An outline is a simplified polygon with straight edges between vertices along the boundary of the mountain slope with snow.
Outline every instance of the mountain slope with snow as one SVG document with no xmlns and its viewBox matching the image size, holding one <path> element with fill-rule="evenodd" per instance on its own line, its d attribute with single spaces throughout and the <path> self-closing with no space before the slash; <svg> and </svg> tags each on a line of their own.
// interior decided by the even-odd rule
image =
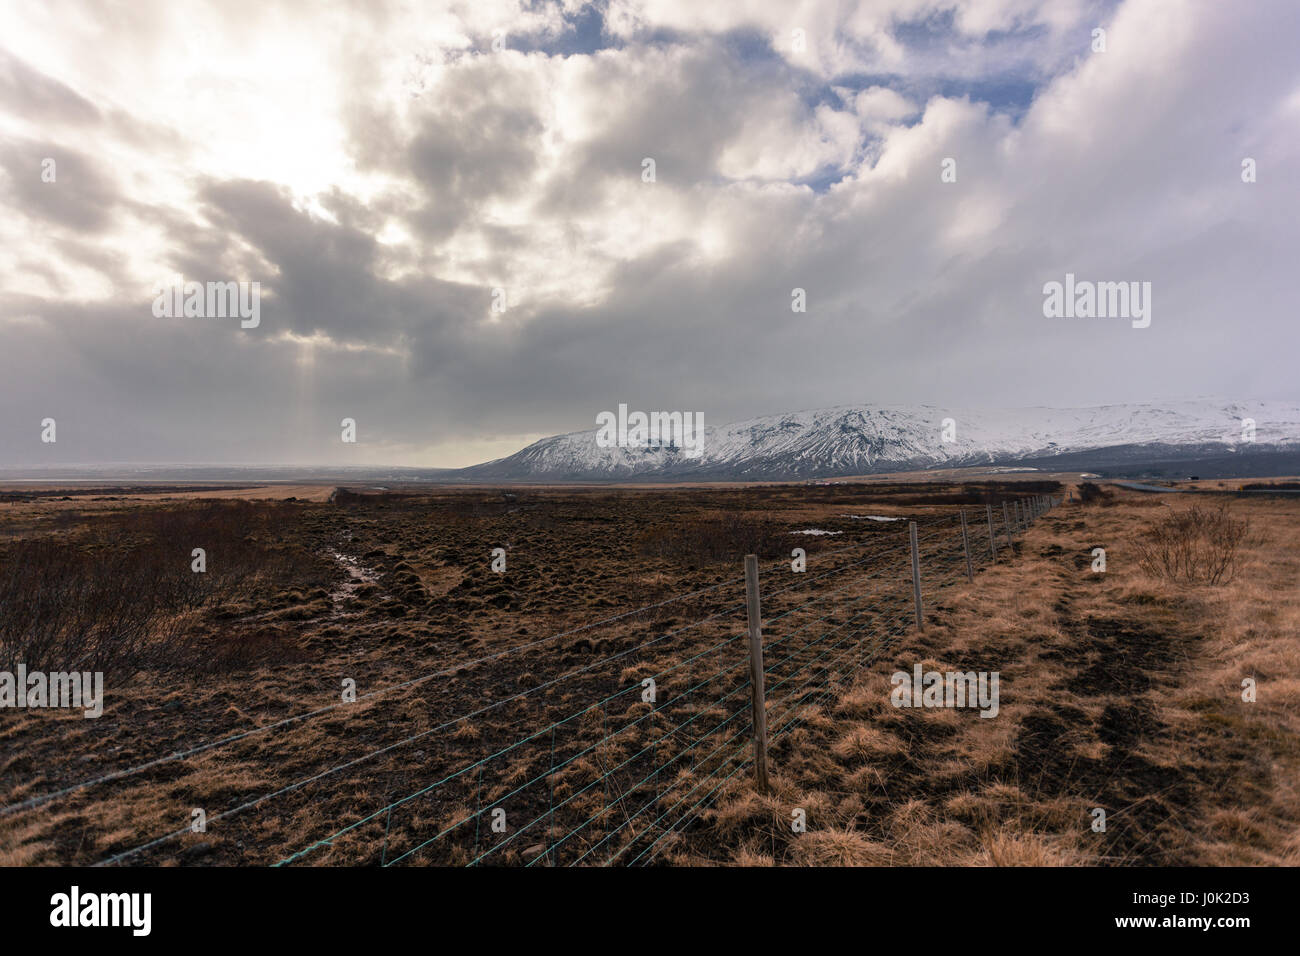
<svg viewBox="0 0 1300 956">
<path fill-rule="evenodd" d="M 1300 452 L 1300 405 L 1277 402 L 1223 402 L 1199 400 L 1175 403 L 1110 405 L 1084 408 L 962 409 L 925 406 L 840 406 L 765 417 L 705 429 L 702 454 L 694 459 L 672 447 L 600 447 L 596 429 L 544 438 L 511 456 L 461 470 L 460 477 L 473 480 L 771 480 L 854 475 L 927 468 L 1032 463 L 1049 468 L 1042 460 L 1068 456 L 1076 469 L 1079 454 L 1110 452 L 1125 458 L 1194 459 L 1241 452 Z M 1254 442 L 1244 440 L 1245 419 L 1255 422 Z"/>
</svg>

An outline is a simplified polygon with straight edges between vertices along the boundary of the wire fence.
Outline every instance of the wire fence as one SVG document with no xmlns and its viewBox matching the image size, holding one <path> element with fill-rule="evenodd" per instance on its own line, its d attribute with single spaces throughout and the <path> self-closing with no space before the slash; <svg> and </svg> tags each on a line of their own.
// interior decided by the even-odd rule
<svg viewBox="0 0 1300 956">
<path fill-rule="evenodd" d="M 285 783 L 205 817 L 211 833 L 329 778 L 355 785 L 358 796 L 341 814 L 306 814 L 296 849 L 265 861 L 276 865 L 647 865 L 661 859 L 726 787 L 751 772 L 758 750 L 776 749 L 867 665 L 923 620 L 924 604 L 998 559 L 1033 520 L 1059 502 L 1046 495 L 911 521 L 908 535 L 881 531 L 860 544 L 817 553 L 805 571 L 793 558 L 712 585 L 373 691 L 357 701 L 373 701 L 453 674 L 461 693 L 428 696 L 426 726 Z M 222 750 L 274 745 L 273 736 L 338 710 L 334 704 L 227 735 L 0 808 L 0 819 L 151 774 L 170 764 L 186 765 Z M 96 865 L 160 862 L 177 854 L 194 827 L 187 822 L 144 841 L 114 844 Z M 761 604 L 761 682 L 755 682 L 751 632 L 759 624 L 748 615 L 742 581 Z M 598 655 L 587 636 L 620 630 Z M 543 680 L 534 672 L 543 658 L 558 667 Z M 756 734 L 756 706 L 761 706 L 767 734 Z M 482 702 L 467 710 L 456 706 L 468 696 Z"/>
</svg>

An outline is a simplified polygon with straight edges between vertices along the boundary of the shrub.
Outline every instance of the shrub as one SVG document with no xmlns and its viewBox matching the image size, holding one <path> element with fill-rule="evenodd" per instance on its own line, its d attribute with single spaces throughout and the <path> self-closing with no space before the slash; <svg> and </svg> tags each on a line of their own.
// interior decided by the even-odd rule
<svg viewBox="0 0 1300 956">
<path fill-rule="evenodd" d="M 1104 490 L 1098 485 L 1092 482 L 1084 482 L 1079 485 L 1079 493 L 1080 501 L 1085 504 L 1096 502 L 1103 502 L 1107 500 L 1111 497 L 1110 493 Z"/>
<path fill-rule="evenodd" d="M 1196 506 L 1172 513 L 1149 526 L 1137 545 L 1138 562 L 1143 569 L 1154 576 L 1181 583 L 1215 585 L 1230 582 L 1239 568 L 1241 546 L 1247 541 L 1250 531 L 1250 520 L 1233 518 L 1226 503 L 1216 508 Z"/>
<path fill-rule="evenodd" d="M 231 617 L 223 608 L 249 604 L 258 595 L 273 594 L 289 586 L 328 585 L 333 564 L 289 542 L 297 513 L 294 506 L 268 502 L 233 501 L 142 508 L 91 516 L 87 530 L 17 540 L 0 547 L 0 669 L 12 671 L 20 661 L 33 670 L 101 670 L 121 680 L 143 669 L 193 669 L 227 657 L 223 650 L 200 647 L 191 631 L 200 613 L 210 608 L 214 617 Z M 192 549 L 204 548 L 208 567 L 202 575 L 191 570 Z M 244 637 L 226 626 L 223 635 L 236 644 Z M 233 662 L 249 655 L 246 648 L 228 656 Z"/>
</svg>

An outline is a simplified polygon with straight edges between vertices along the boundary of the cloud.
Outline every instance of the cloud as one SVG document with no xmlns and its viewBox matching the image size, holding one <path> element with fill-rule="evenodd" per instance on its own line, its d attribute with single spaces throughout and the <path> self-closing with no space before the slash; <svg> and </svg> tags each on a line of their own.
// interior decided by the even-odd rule
<svg viewBox="0 0 1300 956">
<path fill-rule="evenodd" d="M 119 198 L 118 191 L 101 165 L 89 157 L 55 143 L 0 139 L 0 170 L 6 178 L 7 193 L 15 213 L 42 222 L 86 232 L 100 232 L 109 225 L 111 213 Z"/>
<path fill-rule="evenodd" d="M 1292 283 L 1297 207 L 1300 12 L 1279 0 L 1239 9 L 1156 0 L 1048 3 L 1014 0 L 698 4 L 616 1 L 606 4 L 463 3 L 417 12 L 398 2 L 369 6 L 248 3 L 232 14 L 204 4 L 141 4 L 107 43 L 102 9 L 73 3 L 55 5 L 70 27 L 53 37 L 39 17 L 14 7 L 3 14 L 0 48 L 0 205 L 0 465 L 104 460 L 467 463 L 538 435 L 587 427 L 616 404 L 702 411 L 710 422 L 861 400 L 969 405 L 1085 404 L 1206 395 L 1295 398 Z M 1043 319 L 1041 286 L 1069 271 L 1085 278 L 1153 282 L 1152 327 Z M 263 291 L 262 326 L 152 316 L 150 285 L 177 271 L 194 280 L 258 281 Z M 363 441 L 345 449 L 337 439 L 340 418 L 355 417 Z M 39 420 L 59 417 L 59 445 L 39 444 Z M 41 182 L 40 157 L 58 157 L 58 182 Z M 1257 160 L 1258 183 L 1241 182 L 1243 158 Z M 805 290 L 808 312 L 791 312 L 792 290 Z M 1108 31 L 1105 53 L 1091 50 L 1096 26 Z"/>
<path fill-rule="evenodd" d="M 47 123 L 85 124 L 100 121 L 101 114 L 94 104 L 69 87 L 31 67 L 9 51 L 0 48 L 0 101 L 6 112 Z"/>
</svg>

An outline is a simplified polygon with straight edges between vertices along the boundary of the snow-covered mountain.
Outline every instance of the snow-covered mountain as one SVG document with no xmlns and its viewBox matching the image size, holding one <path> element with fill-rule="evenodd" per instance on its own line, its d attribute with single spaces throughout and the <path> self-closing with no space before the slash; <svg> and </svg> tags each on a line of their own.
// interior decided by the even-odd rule
<svg viewBox="0 0 1300 956">
<path fill-rule="evenodd" d="M 964 409 L 927 406 L 842 406 L 764 417 L 704 429 L 702 453 L 693 458 L 674 447 L 601 447 L 596 429 L 544 438 L 508 457 L 461 470 L 458 477 L 473 480 L 772 480 L 855 475 L 926 468 L 989 465 L 1083 468 L 1110 461 L 1123 463 L 1205 461 L 1228 455 L 1300 454 L 1300 405 L 1277 402 L 1228 402 L 1198 400 L 1163 404 L 1128 404 L 1078 408 Z M 1247 440 L 1250 420 L 1254 422 L 1254 441 Z"/>
</svg>

